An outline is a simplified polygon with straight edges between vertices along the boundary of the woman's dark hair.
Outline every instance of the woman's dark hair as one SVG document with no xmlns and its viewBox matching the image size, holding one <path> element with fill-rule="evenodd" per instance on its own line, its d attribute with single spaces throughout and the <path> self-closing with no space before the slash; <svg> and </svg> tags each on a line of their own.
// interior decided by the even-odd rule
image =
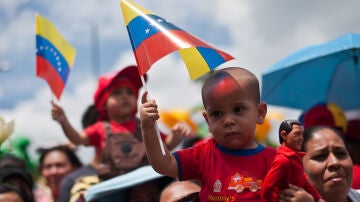
<svg viewBox="0 0 360 202">
<path fill-rule="evenodd" d="M 298 125 L 302 126 L 301 122 L 297 120 L 293 119 L 289 119 L 282 121 L 282 123 L 280 124 L 279 131 L 279 140 L 280 144 L 284 141 L 281 135 L 281 131 L 285 131 L 287 135 L 288 134 L 292 131 L 293 124 L 294 125 Z"/>
<path fill-rule="evenodd" d="M 17 194 L 24 202 L 27 202 L 27 199 L 20 190 L 16 187 L 12 185 L 8 184 L 4 183 L 6 184 L 1 184 L 0 187 L 0 194 L 9 193 L 13 192 Z"/>
<path fill-rule="evenodd" d="M 60 145 L 49 148 L 45 148 L 47 149 L 42 148 L 37 150 L 40 154 L 39 164 L 40 163 L 39 169 L 41 170 L 42 168 L 44 159 L 50 152 L 55 151 L 63 152 L 67 157 L 74 168 L 78 168 L 82 166 L 82 163 L 74 151 L 69 146 L 65 145 Z"/>
<path fill-rule="evenodd" d="M 327 129 L 331 130 L 342 139 L 343 139 L 341 131 L 335 128 L 327 126 L 315 126 L 307 128 L 304 131 L 303 138 L 303 142 L 301 151 L 307 152 L 306 151 L 305 146 L 308 141 L 311 140 L 316 132 L 323 129 Z"/>
</svg>

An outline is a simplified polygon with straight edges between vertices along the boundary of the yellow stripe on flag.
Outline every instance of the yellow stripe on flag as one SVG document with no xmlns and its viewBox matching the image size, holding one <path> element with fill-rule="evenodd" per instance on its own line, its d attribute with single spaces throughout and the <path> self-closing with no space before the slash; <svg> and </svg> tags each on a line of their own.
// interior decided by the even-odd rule
<svg viewBox="0 0 360 202">
<path fill-rule="evenodd" d="M 154 13 L 144 8 L 132 1 L 126 0 L 122 0 L 120 3 L 120 4 L 124 18 L 124 20 L 127 27 L 128 23 L 138 16 L 140 15 L 153 14 L 155 14 Z"/>
<path fill-rule="evenodd" d="M 188 70 L 189 75 L 192 81 L 193 80 L 194 80 L 210 71 L 210 69 L 203 57 L 195 47 L 191 47 L 191 48 L 180 49 L 179 52 L 180 55 L 184 61 Z"/>
</svg>

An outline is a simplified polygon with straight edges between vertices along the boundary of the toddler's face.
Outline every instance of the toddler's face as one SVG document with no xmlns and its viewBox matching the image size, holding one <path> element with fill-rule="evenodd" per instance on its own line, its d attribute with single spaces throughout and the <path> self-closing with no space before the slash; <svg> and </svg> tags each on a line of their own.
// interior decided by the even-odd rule
<svg viewBox="0 0 360 202">
<path fill-rule="evenodd" d="M 266 105 L 265 108 L 265 115 L 261 112 L 263 105 L 256 102 L 252 92 L 247 85 L 244 85 L 244 82 L 237 82 L 234 78 L 229 76 L 214 85 L 209 85 L 204 94 L 204 103 L 206 106 L 206 112 L 204 116 L 209 126 L 209 130 L 220 145 L 230 149 L 240 149 L 257 147 L 253 137 L 255 132 L 256 123 L 262 123 L 266 113 Z"/>
<path fill-rule="evenodd" d="M 136 110 L 137 106 L 137 99 L 134 93 L 130 88 L 124 87 L 118 87 L 112 91 L 106 102 L 106 107 L 105 107 L 110 118 L 111 117 L 121 117 L 132 116 Z"/>
</svg>

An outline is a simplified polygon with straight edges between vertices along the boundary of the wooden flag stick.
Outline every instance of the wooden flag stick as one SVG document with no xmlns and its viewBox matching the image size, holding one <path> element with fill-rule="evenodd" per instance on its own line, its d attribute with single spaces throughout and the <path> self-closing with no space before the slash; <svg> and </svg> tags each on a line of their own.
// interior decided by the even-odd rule
<svg viewBox="0 0 360 202">
<path fill-rule="evenodd" d="M 162 153 L 164 155 L 166 154 L 163 143 L 161 138 L 160 133 L 157 122 L 155 122 L 155 126 L 157 134 L 157 135 L 159 142 Z M 148 92 L 148 89 L 147 88 L 145 80 L 143 76 L 141 76 L 141 80 L 145 91 Z M 150 100 L 149 92 L 147 95 L 147 99 Z"/>
</svg>

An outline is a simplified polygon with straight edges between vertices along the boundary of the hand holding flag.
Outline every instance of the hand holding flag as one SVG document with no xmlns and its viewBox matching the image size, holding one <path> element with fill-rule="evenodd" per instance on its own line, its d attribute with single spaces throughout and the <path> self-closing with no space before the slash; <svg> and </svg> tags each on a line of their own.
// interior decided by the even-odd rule
<svg viewBox="0 0 360 202">
<path fill-rule="evenodd" d="M 52 91 L 57 98 L 60 99 L 74 61 L 76 53 L 75 49 L 64 39 L 54 25 L 50 21 L 36 13 L 36 50 L 37 48 L 36 57 L 36 75 L 46 80 Z"/>
<path fill-rule="evenodd" d="M 217 49 L 209 45 L 197 38 L 174 25 L 150 11 L 129 0 L 121 0 L 120 4 L 125 22 L 140 74 L 142 76 L 146 73 L 155 62 L 168 54 L 178 50 L 187 67 L 190 78 L 195 79 L 214 69 L 220 65 L 234 58 L 228 54 Z M 157 125 L 156 126 L 158 138 L 163 156 L 165 152 Z M 145 88 L 146 86 L 143 77 L 141 77 Z"/>
<path fill-rule="evenodd" d="M 174 25 L 150 11 L 129 0 L 122 0 L 120 3 L 135 57 L 138 65 L 140 74 L 143 75 L 150 69 L 151 65 L 163 57 L 170 53 L 178 50 L 187 67 L 191 79 L 195 79 L 214 69 L 220 65 L 235 58 L 230 55 L 211 46 L 199 39 Z"/>
</svg>

